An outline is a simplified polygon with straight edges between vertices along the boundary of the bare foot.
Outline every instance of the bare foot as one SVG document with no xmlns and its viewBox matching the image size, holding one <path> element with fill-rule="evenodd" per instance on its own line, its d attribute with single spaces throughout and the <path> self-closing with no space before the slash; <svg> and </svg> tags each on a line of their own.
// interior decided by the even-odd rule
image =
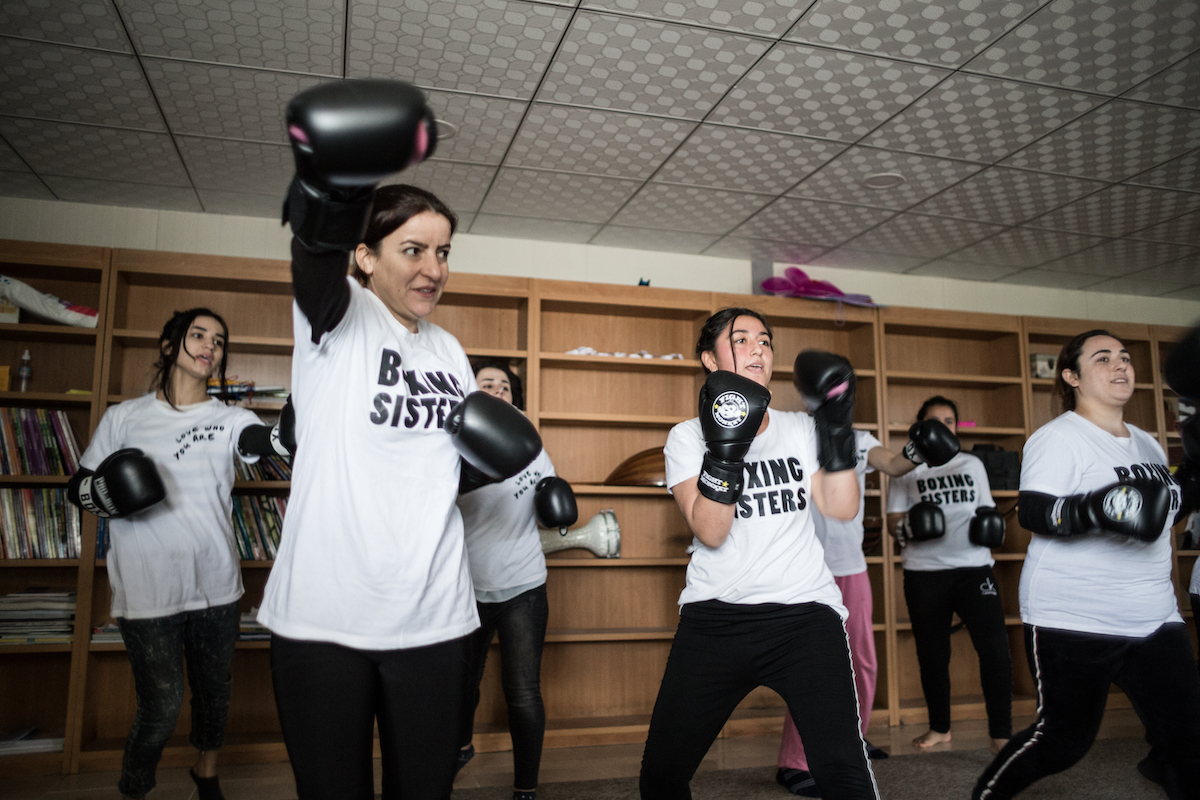
<svg viewBox="0 0 1200 800">
<path fill-rule="evenodd" d="M 1004 747 L 1008 743 L 1009 739 L 992 738 L 990 744 L 990 749 L 992 754 L 998 754 Z"/>
<path fill-rule="evenodd" d="M 917 748 L 922 750 L 930 748 L 938 744 L 947 743 L 951 741 L 951 733 L 948 731 L 944 733 L 928 730 L 927 732 L 917 737 L 913 741 L 913 745 Z"/>
</svg>

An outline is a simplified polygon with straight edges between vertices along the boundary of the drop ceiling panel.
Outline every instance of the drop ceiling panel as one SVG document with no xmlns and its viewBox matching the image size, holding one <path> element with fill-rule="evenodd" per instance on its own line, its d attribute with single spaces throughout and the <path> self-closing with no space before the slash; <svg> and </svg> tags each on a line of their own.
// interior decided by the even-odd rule
<svg viewBox="0 0 1200 800">
<path fill-rule="evenodd" d="M 909 270 L 907 274 L 981 281 L 994 281 L 1017 272 L 1022 268 L 1009 265 L 991 264 L 960 261 L 953 258 L 931 261 Z"/>
<path fill-rule="evenodd" d="M 30 172 L 0 171 L 0 185 L 4 196 L 25 199 L 48 200 L 57 199 L 38 176 Z"/>
<path fill-rule="evenodd" d="M 968 65 L 970 69 L 1022 80 L 1108 94 L 1119 94 L 1199 47 L 1195 22 L 1200 15 L 1200 7 L 1192 0 L 1157 2 L 1114 3 L 1109 0 L 1053 0 Z"/>
<path fill-rule="evenodd" d="M 647 226 L 669 230 L 698 232 L 718 235 L 726 233 L 771 201 L 771 197 L 709 188 L 653 183 L 647 185 L 611 220 L 614 224 L 632 226 Z"/>
<path fill-rule="evenodd" d="M 322 78 L 301 76 L 277 72 L 146 58 L 142 60 L 148 77 L 172 133 L 283 143 L 287 142 L 284 119 L 286 107 L 291 98 L 299 92 L 328 81 Z"/>
<path fill-rule="evenodd" d="M 910 213 L 897 216 L 853 240 L 854 247 L 881 252 L 891 252 L 934 259 L 953 252 L 1004 230 L 1002 226 L 970 221 L 952 219 Z"/>
<path fill-rule="evenodd" d="M 477 211 L 497 171 L 497 167 L 436 160 L 427 161 L 390 179 L 385 183 L 406 183 L 432 191 L 460 216 Z"/>
<path fill-rule="evenodd" d="M 1106 280 L 1104 277 L 1085 273 L 1058 272 L 1041 269 L 1028 269 L 1000 278 L 997 282 L 1008 284 L 1019 284 L 1024 286 L 1060 289 L 1080 290 L 1088 288 Z"/>
<path fill-rule="evenodd" d="M 707 121 L 786 133 L 807 135 L 845 141 L 857 140 L 910 104 L 948 75 L 945 70 L 785 43 L 774 46 L 764 59 L 746 74 L 711 114 Z"/>
<path fill-rule="evenodd" d="M 1038 6 L 1038 0 L 977 0 L 973 2 L 947 3 L 942 0 L 896 0 L 887 3 L 867 4 L 845 0 L 818 0 L 805 14 L 802 21 L 784 38 L 953 68 L 961 65 Z"/>
<path fill-rule="evenodd" d="M 602 223 L 607 221 L 637 191 L 639 184 L 634 181 L 566 173 L 509 168 L 501 168 L 479 211 L 486 213 L 580 222 Z"/>
<path fill-rule="evenodd" d="M 1042 264 L 1041 268 L 1052 271 L 1074 272 L 1111 277 L 1122 277 L 1180 258 L 1188 254 L 1191 249 L 1182 245 L 1126 239 L 1112 240 L 1072 255 Z"/>
<path fill-rule="evenodd" d="M 1128 183 L 1194 191 L 1200 190 L 1200 151 L 1193 151 L 1161 165 L 1138 174 L 1128 179 Z"/>
<path fill-rule="evenodd" d="M 961 262 L 1000 265 L 1017 268 L 1030 268 L 1101 243 L 1103 239 L 1028 228 L 1012 228 L 953 253 L 952 259 Z"/>
<path fill-rule="evenodd" d="M 906 209 L 978 172 L 982 167 L 971 163 L 858 146 L 847 149 L 831 162 L 788 192 L 789 196 L 863 204 L 898 210 Z M 871 189 L 863 183 L 868 176 L 890 174 L 900 176 L 902 182 L 891 188 Z"/>
<path fill-rule="evenodd" d="M 926 257 L 900 254 L 894 252 L 886 253 L 876 252 L 851 245 L 847 245 L 830 250 L 806 263 L 823 266 L 894 273 L 907 271 L 927 261 Z"/>
<path fill-rule="evenodd" d="M 135 57 L 66 46 L 0 37 L 0 95 L 4 114 L 162 131 L 166 128 Z"/>
<path fill-rule="evenodd" d="M 704 251 L 704 255 L 758 261 L 766 261 L 793 264 L 808 264 L 826 248 L 789 242 L 778 242 L 762 239 L 755 239 L 736 236 L 725 236 Z"/>
<path fill-rule="evenodd" d="M 242 191 L 278 195 L 280 206 L 294 170 L 294 163 L 289 146 L 181 136 L 176 139 L 194 185 L 199 189 L 212 189 L 237 192 Z"/>
<path fill-rule="evenodd" d="M 537 95 L 539 100 L 584 105 L 698 120 L 704 117 L 748 68 L 767 51 L 769 44 L 746 36 L 588 12 L 577 13 Z"/>
<path fill-rule="evenodd" d="M 790 136 L 760 131 L 705 124 L 695 130 L 654 176 L 655 181 L 695 184 L 739 191 L 778 194 L 821 167 L 844 149 L 844 145 L 824 140 Z"/>
<path fill-rule="evenodd" d="M 869 207 L 791 198 L 781 198 L 735 229 L 734 234 L 740 236 L 831 247 L 842 244 L 848 239 L 879 224 L 893 215 L 893 211 Z"/>
<path fill-rule="evenodd" d="M 471 233 L 481 235 L 572 243 L 586 243 L 601 229 L 600 224 L 541 218 L 517 217 L 480 213 L 475 218 L 469 229 Z"/>
<path fill-rule="evenodd" d="M 912 209 L 925 213 L 1006 224 L 1018 224 L 1103 188 L 1106 184 L 1062 176 L 996 167 L 990 167 L 949 188 Z"/>
<path fill-rule="evenodd" d="M 644 250 L 691 254 L 699 254 L 715 242 L 718 235 L 623 226 L 613 224 L 606 226 L 590 240 L 591 244 Z"/>
<path fill-rule="evenodd" d="M 1200 55 L 1194 54 L 1124 94 L 1125 99 L 1149 102 L 1157 102 L 1200 110 Z"/>
<path fill-rule="evenodd" d="M 344 12 L 342 0 L 115 0 L 139 53 L 172 58 L 333 75 L 341 75 Z"/>
<path fill-rule="evenodd" d="M 1190 248 L 1185 256 L 1136 273 L 1131 277 L 1140 278 L 1144 277 L 1151 280 L 1191 284 L 1195 284 L 1197 275 L 1200 274 L 1200 248 Z"/>
<path fill-rule="evenodd" d="M 43 178 L 57 198 L 69 202 L 169 210 L 198 212 L 202 210 L 195 191 L 190 187 L 168 186 L 48 175 Z"/>
<path fill-rule="evenodd" d="M 38 0 L 38 2 L 6 2 L 0 5 L 0 30 L 10 36 L 129 53 L 133 51 L 119 18 L 111 4 L 107 2 L 81 2 L 77 0 Z"/>
<path fill-rule="evenodd" d="M 399 4 L 390 1 L 354 0 L 351 5 L 347 78 L 375 77 L 403 80 L 431 89 L 460 90 L 527 99 L 532 98 L 571 16 L 570 9 L 505 0 L 437 0 Z"/>
<path fill-rule="evenodd" d="M 1140 273 L 1139 276 L 1110 279 L 1099 282 L 1088 287 L 1092 291 L 1119 294 L 1158 297 L 1187 288 L 1187 284 L 1163 282 L 1145 279 Z"/>
<path fill-rule="evenodd" d="M 532 167 L 636 179 L 653 173 L 689 135 L 695 127 L 695 123 L 605 110 L 575 108 L 534 103 L 513 141 L 505 162 L 505 166 Z"/>
<path fill-rule="evenodd" d="M 1117 185 L 1102 190 L 1033 220 L 1029 224 L 1037 227 L 1107 236 L 1120 236 L 1152 226 L 1160 220 L 1169 220 L 1200 208 L 1200 194 L 1143 187 Z"/>
<path fill-rule="evenodd" d="M 1193 212 L 1175 218 L 1159 224 L 1138 230 L 1135 238 L 1145 240 L 1172 242 L 1182 244 L 1195 244 L 1200 243 L 1200 212 Z"/>
<path fill-rule="evenodd" d="M 455 131 L 452 138 L 438 140 L 434 156 L 442 159 L 500 165 L 525 113 L 528 104 L 502 98 L 494 98 L 446 92 L 432 91 L 428 93 L 428 103 L 437 118 L 451 124 Z"/>
<path fill-rule="evenodd" d="M 171 137 L 166 134 L 7 117 L 0 117 L 0 133 L 38 174 L 104 180 L 118 174 L 125 182 L 191 187 L 190 181 Z"/>
<path fill-rule="evenodd" d="M 32 174 L 32 170 L 3 138 L 0 138 L 0 171 L 9 172 L 23 172 Z M 0 118 L 0 136 L 3 136 L 3 127 L 13 122 L 13 120 L 4 118 Z"/>
<path fill-rule="evenodd" d="M 218 214 L 241 216 L 282 218 L 282 198 L 273 194 L 264 194 L 249 192 L 236 192 L 208 189 L 202 189 L 197 192 L 206 212 Z"/>
<path fill-rule="evenodd" d="M 591 10 L 602 10 L 632 14 L 669 22 L 679 22 L 718 29 L 738 31 L 776 38 L 784 34 L 803 11 L 804 5 L 793 0 L 707 0 L 703 2 L 680 2 L 676 0 L 583 0 L 581 7 Z M 567 4 L 573 4 L 566 0 L 561 0 Z"/>
</svg>

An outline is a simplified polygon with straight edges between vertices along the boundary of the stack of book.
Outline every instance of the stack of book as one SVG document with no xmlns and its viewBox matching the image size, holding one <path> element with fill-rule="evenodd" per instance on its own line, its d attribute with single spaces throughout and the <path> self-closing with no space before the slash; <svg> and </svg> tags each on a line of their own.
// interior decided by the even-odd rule
<svg viewBox="0 0 1200 800">
<path fill-rule="evenodd" d="M 254 641 L 269 640 L 271 636 L 270 630 L 258 623 L 256 617 L 258 612 L 258 608 L 254 607 L 247 613 L 243 613 L 240 618 L 239 641 Z"/>
<path fill-rule="evenodd" d="M 14 475 L 71 475 L 78 469 L 80 452 L 66 413 L 61 410 L 55 410 L 0 407 L 0 473 Z"/>
<path fill-rule="evenodd" d="M 75 592 L 62 592 L 32 590 L 0 596 L 0 645 L 29 644 L 71 644 L 76 602 Z"/>
<path fill-rule="evenodd" d="M 289 460 L 278 456 L 263 456 L 256 463 L 248 464 L 239 459 L 235 459 L 236 476 L 238 480 L 249 481 L 291 481 L 291 465 Z"/>
<path fill-rule="evenodd" d="M 35 736 L 37 729 L 33 726 L 11 730 L 0 731 L 0 755 L 9 755 L 25 753 L 56 752 L 63 751 L 64 737 L 45 737 Z"/>
<path fill-rule="evenodd" d="M 241 381 L 236 378 L 226 380 L 224 393 L 223 394 L 218 380 L 210 379 L 207 388 L 207 394 L 226 400 L 241 401 L 266 400 L 285 400 L 291 392 L 284 386 L 256 386 L 255 381 Z"/>
<path fill-rule="evenodd" d="M 274 560 L 279 544 L 287 500 L 279 497 L 233 495 L 233 523 L 235 538 L 241 560 L 254 561 Z"/>
<path fill-rule="evenodd" d="M 99 643 L 124 643 L 118 626 L 114 623 L 109 623 L 103 626 L 93 628 L 92 636 L 90 641 L 94 644 Z"/>
<path fill-rule="evenodd" d="M 80 509 L 67 501 L 67 491 L 62 488 L 28 488 L 0 488 L 0 557 L 11 559 L 47 559 L 78 558 L 80 554 L 82 521 Z"/>
</svg>

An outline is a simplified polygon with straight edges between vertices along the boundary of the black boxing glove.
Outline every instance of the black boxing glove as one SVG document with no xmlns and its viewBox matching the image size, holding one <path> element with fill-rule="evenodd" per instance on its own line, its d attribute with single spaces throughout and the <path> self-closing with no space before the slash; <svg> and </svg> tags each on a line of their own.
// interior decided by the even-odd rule
<svg viewBox="0 0 1200 800">
<path fill-rule="evenodd" d="M 925 463 L 932 467 L 942 466 L 950 461 L 960 450 L 960 443 L 954 433 L 946 425 L 935 419 L 929 418 L 913 424 L 908 431 L 909 439 L 903 449 L 903 455 L 915 464 Z"/>
<path fill-rule="evenodd" d="M 360 242 L 366 226 L 375 185 L 387 177 L 431 156 L 436 146 L 436 125 L 420 89 L 398 81 L 373 79 L 329 82 L 303 91 L 290 100 L 286 112 L 286 127 L 297 167 L 283 209 L 283 223 L 290 223 L 296 240 L 313 254 L 353 250 Z"/>
<path fill-rule="evenodd" d="M 1006 526 L 1004 518 L 995 507 L 978 507 L 974 516 L 969 523 L 968 534 L 969 541 L 973 544 L 991 549 L 1001 547 L 1004 542 Z"/>
<path fill-rule="evenodd" d="M 1147 542 L 1154 542 L 1164 530 L 1171 504 L 1171 490 L 1167 485 L 1148 479 L 1134 479 L 1123 483 L 1115 483 L 1093 492 L 1063 497 L 1055 497 L 1035 492 L 1021 492 L 1018 499 L 1020 524 L 1032 532 L 1044 535 L 1068 537 L 1096 531 L 1122 534 Z"/>
<path fill-rule="evenodd" d="M 477 390 L 470 394 L 450 410 L 443 427 L 451 436 L 454 445 L 463 459 L 492 481 L 507 479 L 527 467 L 542 450 L 542 443 L 534 426 L 522 412 L 510 403 Z"/>
<path fill-rule="evenodd" d="M 552 529 L 566 529 L 578 520 L 576 499 L 570 484 L 565 480 L 556 476 L 547 476 L 538 482 L 534 491 L 534 506 L 536 520 L 541 527 Z"/>
<path fill-rule="evenodd" d="M 1200 508 L 1200 417 L 1192 415 L 1179 426 L 1184 458 L 1177 467 L 1174 476 L 1181 488 L 1181 505 L 1172 523 L 1177 524 L 1194 511 Z"/>
<path fill-rule="evenodd" d="M 798 355 L 795 361 L 793 379 L 815 421 L 818 438 L 818 460 L 827 473 L 852 469 L 856 466 L 856 445 L 852 426 L 856 384 L 853 367 L 847 359 L 837 354 L 816 350 L 805 350 Z"/>
<path fill-rule="evenodd" d="M 124 517 L 141 511 L 163 500 L 166 495 L 165 488 L 154 464 L 140 449 L 128 448 L 113 452 L 99 464 L 95 471 L 79 468 L 67 486 L 68 499 L 81 508 L 101 517 Z"/>
<path fill-rule="evenodd" d="M 239 436 L 238 448 L 243 454 L 264 456 L 277 455 L 289 458 L 294 457 L 296 450 L 295 425 L 295 411 L 290 394 L 280 413 L 280 417 L 273 426 L 259 425 L 248 425 Z"/>
<path fill-rule="evenodd" d="M 744 458 L 754 439 L 765 415 L 770 401 L 770 391 L 751 380 L 728 371 L 716 371 L 708 375 L 699 395 L 699 418 L 707 449 L 697 481 L 700 493 L 709 499 L 728 505 L 736 503 L 743 486 Z"/>
<path fill-rule="evenodd" d="M 908 541 L 927 541 L 943 537 L 945 533 L 945 521 L 944 514 L 939 506 L 935 503 L 927 501 L 922 501 L 913 505 L 897 525 L 897 538 L 901 540 L 902 544 Z"/>
</svg>

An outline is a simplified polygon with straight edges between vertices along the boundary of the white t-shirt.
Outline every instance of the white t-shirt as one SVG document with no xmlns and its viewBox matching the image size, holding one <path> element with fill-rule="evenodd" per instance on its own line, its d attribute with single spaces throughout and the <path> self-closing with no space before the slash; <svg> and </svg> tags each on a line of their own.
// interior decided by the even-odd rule
<svg viewBox="0 0 1200 800">
<path fill-rule="evenodd" d="M 331 642 L 358 649 L 382 650 L 418 647 L 462 637 L 479 626 L 467 564 L 461 516 L 456 505 L 460 458 L 443 426 L 449 410 L 477 387 L 466 354 L 451 333 L 422 320 L 415 335 L 394 318 L 380 299 L 349 277 L 350 303 L 343 319 L 314 346 L 309 323 L 297 305 L 293 308 L 295 345 L 292 369 L 297 441 L 290 500 L 275 565 L 268 579 L 258 620 L 278 635 L 302 640 Z"/>
<path fill-rule="evenodd" d="M 846 521 L 827 518 L 817 511 L 813 516 L 815 532 L 824 549 L 824 559 L 835 577 L 855 575 L 865 571 L 867 567 L 862 548 L 864 531 L 863 526 L 865 507 L 865 474 L 876 471 L 867 463 L 867 455 L 871 449 L 882 446 L 878 439 L 868 432 L 855 430 L 856 461 L 855 470 L 859 485 L 860 497 L 858 513 L 853 520 Z"/>
<path fill-rule="evenodd" d="M 904 513 L 920 501 L 936 502 L 944 514 L 946 534 L 942 537 L 920 542 L 911 541 L 901 550 L 904 570 L 931 571 L 994 565 L 990 549 L 970 543 L 968 527 L 978 507 L 994 505 L 985 468 L 981 460 L 975 456 L 960 452 L 944 465 L 937 467 L 921 464 L 909 473 L 891 480 L 888 493 L 887 513 Z"/>
<path fill-rule="evenodd" d="M 132 619 L 155 618 L 232 603 L 243 595 L 239 557 L 233 532 L 231 492 L 235 478 L 234 460 L 240 435 L 247 426 L 262 423 L 251 411 L 212 400 L 176 409 L 148 394 L 108 408 L 79 463 L 92 471 L 109 455 L 124 448 L 138 448 L 152 459 L 166 489 L 165 500 L 139 513 L 109 521 L 111 547 L 106 560 L 112 593 L 111 616 Z M 238 456 L 248 463 L 256 462 L 258 456 Z"/>
<path fill-rule="evenodd" d="M 1025 623 L 1050 628 L 1119 636 L 1142 637 L 1151 634 L 1164 623 L 1181 621 L 1171 577 L 1171 540 L 1168 532 L 1150 544 L 1122 534 L 1097 532 L 1067 537 L 1033 535 L 1023 566 L 1020 582 L 1020 614 Z M 1149 477 L 1171 482 L 1174 508 L 1179 507 L 1179 490 L 1166 468 L 1166 458 L 1159 444 L 1145 432 L 1129 424 L 1130 438 L 1115 437 L 1074 412 L 1065 413 L 1043 426 L 1026 442 L 1019 489 L 1059 497 L 1087 493 L 1115 483 L 1126 477 Z M 1174 515 L 1167 516 L 1166 531 Z"/>
<path fill-rule="evenodd" d="M 754 439 L 746 456 L 743 494 L 739 497 L 730 533 L 721 545 L 713 549 L 694 537 L 685 588 L 679 599 L 679 605 L 713 599 L 735 604 L 796 604 L 816 602 L 830 606 L 845 619 L 847 614 L 814 530 L 813 517 L 816 510 L 811 497 L 811 475 L 819 468 L 814 423 L 809 414 L 770 409 L 768 428 Z M 685 481 L 695 481 L 701 469 L 706 447 L 698 417 L 676 425 L 670 432 L 664 449 L 667 485 L 672 488 Z"/>
<path fill-rule="evenodd" d="M 514 596 L 513 590 L 526 590 L 546 582 L 547 570 L 533 504 L 534 488 L 541 479 L 557 475 L 549 457 L 544 450 L 525 470 L 504 481 L 483 486 L 459 497 L 457 503 L 463 518 L 467 551 L 476 598 L 481 602 L 501 602 Z"/>
</svg>

